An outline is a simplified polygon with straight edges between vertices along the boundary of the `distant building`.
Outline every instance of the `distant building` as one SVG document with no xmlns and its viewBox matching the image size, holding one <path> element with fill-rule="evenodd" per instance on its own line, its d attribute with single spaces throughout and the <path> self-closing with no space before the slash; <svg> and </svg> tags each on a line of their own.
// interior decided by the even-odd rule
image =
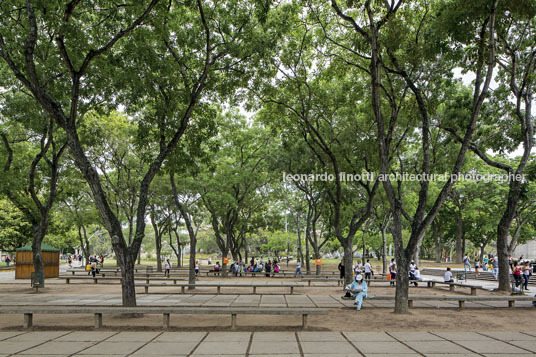
<svg viewBox="0 0 536 357">
<path fill-rule="evenodd" d="M 518 258 L 522 256 L 526 259 L 536 259 L 536 240 L 532 240 L 522 245 L 518 245 L 515 249 L 513 253 L 513 258 Z"/>
</svg>

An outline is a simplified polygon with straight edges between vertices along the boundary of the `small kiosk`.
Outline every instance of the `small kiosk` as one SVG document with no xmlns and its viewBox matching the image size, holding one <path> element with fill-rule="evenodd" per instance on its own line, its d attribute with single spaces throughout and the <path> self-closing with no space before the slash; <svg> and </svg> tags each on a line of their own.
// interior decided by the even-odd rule
<svg viewBox="0 0 536 357">
<path fill-rule="evenodd" d="M 31 279 L 31 273 L 34 272 L 33 261 L 33 254 L 31 244 L 23 247 L 16 249 L 16 266 L 15 279 Z M 44 272 L 45 274 L 44 278 L 57 278 L 59 275 L 59 256 L 60 252 L 59 249 L 53 247 L 45 244 L 42 244 L 41 248 L 44 265 Z"/>
</svg>

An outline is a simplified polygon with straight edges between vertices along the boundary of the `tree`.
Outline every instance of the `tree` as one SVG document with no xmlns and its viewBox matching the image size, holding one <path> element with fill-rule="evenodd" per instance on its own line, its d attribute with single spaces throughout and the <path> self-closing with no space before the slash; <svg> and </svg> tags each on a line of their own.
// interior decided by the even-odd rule
<svg viewBox="0 0 536 357">
<path fill-rule="evenodd" d="M 393 218 L 392 232 L 394 241 L 397 264 L 397 278 L 395 308 L 395 313 L 408 313 L 407 299 L 409 283 L 408 278 L 409 262 L 414 257 L 427 229 L 431 225 L 454 183 L 453 175 L 447 180 L 429 208 L 429 179 L 420 180 L 417 205 L 412 217 L 404 209 L 400 195 L 400 184 L 396 187 L 390 176 L 398 145 L 394 138 L 397 122 L 408 89 L 417 104 L 416 116 L 420 117 L 420 125 L 416 126 L 420 133 L 421 150 L 419 154 L 420 163 L 418 172 L 423 175 L 431 174 L 430 139 L 431 123 L 430 116 L 435 110 L 436 102 L 427 100 L 426 93 L 430 93 L 436 82 L 432 80 L 450 71 L 441 66 L 431 66 L 429 60 L 435 62 L 424 42 L 419 42 L 420 36 L 429 31 L 422 28 L 433 23 L 427 4 L 418 4 L 419 10 L 400 1 L 375 5 L 367 1 L 359 8 L 364 14 L 365 22 L 358 21 L 353 8 L 342 9 L 336 0 L 331 0 L 332 10 L 355 36 L 353 41 L 359 45 L 343 45 L 337 42 L 346 55 L 352 56 L 350 64 L 359 63 L 358 67 L 369 75 L 373 116 L 377 130 L 377 142 L 382 184 L 390 205 Z M 471 114 L 465 121 L 462 143 L 450 172 L 455 175 L 460 171 L 483 104 L 487 96 L 495 62 L 494 45 L 496 0 L 489 5 L 480 8 L 475 20 L 479 35 L 474 69 L 476 76 Z M 403 219 L 407 219 L 411 227 L 411 235 L 405 248 L 403 240 Z M 445 5 L 446 10 L 453 5 L 457 10 L 464 5 L 452 2 Z M 389 105 L 388 110 L 381 99 L 386 99 Z M 341 25 L 341 32 L 346 33 L 345 27 Z M 394 90 L 401 85 L 403 90 Z M 428 73 L 424 79 L 422 73 Z M 397 85 L 396 80 L 403 82 Z M 421 15 L 415 16 L 416 11 Z"/>
<path fill-rule="evenodd" d="M 124 306 L 135 306 L 134 264 L 145 233 L 145 221 L 150 183 L 158 172 L 166 158 L 178 144 L 188 127 L 194 111 L 200 105 L 203 92 L 208 88 L 215 96 L 218 89 L 227 94 L 243 82 L 230 77 L 213 73 L 241 73 L 252 53 L 261 52 L 274 37 L 265 35 L 259 21 L 265 22 L 269 8 L 250 16 L 253 4 L 238 1 L 204 4 L 201 0 L 184 3 L 173 2 L 168 5 L 157 6 L 158 0 L 153 0 L 145 6 L 140 5 L 124 7 L 107 0 L 98 4 L 75 1 L 66 4 L 36 4 L 29 0 L 21 10 L 21 22 L 8 15 L 16 4 L 14 0 L 2 2 L 0 13 L 3 20 L 0 29 L 0 55 L 18 80 L 31 94 L 43 109 L 66 133 L 73 159 L 89 185 L 103 223 L 111 238 L 113 248 L 122 270 L 122 297 Z M 130 244 L 125 240 L 120 220 L 111 208 L 111 203 L 95 165 L 88 157 L 78 133 L 80 116 L 99 103 L 103 98 L 110 99 L 99 107 L 116 105 L 113 100 L 121 100 L 133 109 L 143 107 L 142 113 L 136 113 L 145 125 L 140 125 L 140 138 L 145 139 L 148 166 L 138 186 L 138 197 L 134 238 Z M 115 76 L 118 70 L 135 76 Z M 151 79 L 155 80 L 154 85 L 144 86 Z M 139 27 L 141 38 L 133 32 Z"/>
</svg>

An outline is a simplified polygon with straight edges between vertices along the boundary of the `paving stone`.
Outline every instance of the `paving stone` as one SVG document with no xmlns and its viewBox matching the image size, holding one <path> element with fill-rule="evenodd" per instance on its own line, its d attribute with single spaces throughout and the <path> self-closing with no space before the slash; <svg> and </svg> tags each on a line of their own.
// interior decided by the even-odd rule
<svg viewBox="0 0 536 357">
<path fill-rule="evenodd" d="M 504 341 L 535 341 L 536 337 L 530 336 L 527 335 L 519 332 L 505 331 L 496 331 L 492 332 L 481 332 L 482 335 L 488 336 L 492 338 Z"/>
<path fill-rule="evenodd" d="M 321 355 L 330 354 L 357 354 L 357 352 L 351 344 L 347 342 L 300 342 L 304 354 L 323 354 Z"/>
<path fill-rule="evenodd" d="M 151 340 L 158 336 L 162 332 L 121 332 L 107 339 L 107 342 L 127 342 L 131 341 L 136 342 L 146 342 Z"/>
<path fill-rule="evenodd" d="M 524 354 L 528 352 L 512 345 L 499 341 L 457 341 L 457 343 L 463 346 L 472 351 L 480 353 L 499 354 L 503 353 L 508 354 L 513 354 L 517 353 Z"/>
<path fill-rule="evenodd" d="M 425 354 L 426 357 L 471 357 L 480 356 L 480 354 L 469 353 L 465 354 L 448 354 L 450 353 L 442 354 L 433 353 L 431 354 Z"/>
<path fill-rule="evenodd" d="M 42 342 L 57 338 L 61 336 L 70 333 L 67 331 L 38 331 L 34 332 L 30 332 L 20 335 L 4 340 L 5 341 L 14 342 L 23 341 Z"/>
<path fill-rule="evenodd" d="M 531 340 L 533 341 L 516 341 L 512 343 L 519 347 L 536 353 L 536 340 Z"/>
<path fill-rule="evenodd" d="M 96 342 L 101 341 L 117 333 L 112 331 L 75 331 L 65 335 L 57 338 L 53 341 L 68 342 L 80 342 L 87 341 L 92 342 L 90 341 Z"/>
<path fill-rule="evenodd" d="M 493 340 L 492 338 L 485 336 L 475 332 L 461 332 L 439 331 L 432 331 L 432 333 L 438 335 L 443 338 L 449 340 L 457 342 L 458 341 L 488 341 Z"/>
<path fill-rule="evenodd" d="M 368 357 L 394 357 L 394 354 L 392 353 L 365 353 L 365 356 Z M 400 354 L 400 356 L 407 357 L 420 357 L 421 355 L 414 352 L 412 353 L 404 354 Z"/>
<path fill-rule="evenodd" d="M 277 342 L 295 342 L 296 340 L 295 334 L 292 332 L 255 332 L 253 338 L 252 342 L 260 342 L 264 341 Z"/>
<path fill-rule="evenodd" d="M 399 342 L 380 342 L 382 343 L 374 342 L 359 342 L 355 344 L 359 351 L 360 351 L 366 355 L 371 354 L 391 354 L 396 351 L 397 354 L 415 354 L 415 351 L 411 350 L 406 346 Z"/>
<path fill-rule="evenodd" d="M 298 354 L 300 353 L 297 341 L 292 342 L 280 341 L 274 343 L 274 341 L 253 341 L 249 353 L 252 354 Z"/>
<path fill-rule="evenodd" d="M 118 341 L 112 342 L 105 341 L 97 344 L 82 351 L 81 350 L 81 354 L 95 355 L 101 356 L 105 354 L 108 355 L 122 355 L 131 354 L 139 348 L 143 346 L 147 342 L 122 341 L 123 342 Z"/>
<path fill-rule="evenodd" d="M 164 332 L 156 338 L 155 337 L 154 342 L 178 342 L 182 343 L 187 342 L 195 342 L 197 343 L 208 333 L 204 332 Z"/>
<path fill-rule="evenodd" d="M 346 342 L 346 340 L 341 333 L 337 332 L 315 332 L 303 331 L 298 333 L 298 335 L 300 342 L 318 342 L 327 341 L 338 342 L 338 341 L 342 342 Z"/>
<path fill-rule="evenodd" d="M 350 354 L 332 354 L 326 353 L 328 354 L 322 354 L 322 357 L 356 357 L 363 356 L 357 352 L 354 352 Z M 319 357 L 319 355 L 317 354 L 304 354 L 304 357 Z M 393 357 L 392 355 L 389 357 Z"/>
<path fill-rule="evenodd" d="M 439 341 L 443 340 L 442 338 L 426 332 L 400 331 L 402 332 L 389 332 L 389 335 L 393 336 L 394 338 L 404 342 L 409 341 Z"/>
<path fill-rule="evenodd" d="M 383 332 L 343 332 L 344 335 L 351 341 L 355 343 L 364 341 L 369 342 L 384 342 L 388 341 L 395 342 L 396 340 L 390 336 Z"/>
<path fill-rule="evenodd" d="M 466 353 L 471 353 L 472 352 L 460 346 L 448 341 L 409 341 L 405 343 L 410 347 L 421 353 L 425 354 L 430 353 L 459 353 L 463 354 Z"/>
<path fill-rule="evenodd" d="M 204 342 L 236 342 L 249 341 L 251 333 L 249 332 L 212 332 L 205 338 Z"/>
<path fill-rule="evenodd" d="M 8 353 L 10 354 L 19 352 L 33 347 L 42 343 L 44 341 L 15 341 L 11 342 L 5 341 L 0 341 L 0 351 L 2 351 L 2 353 Z"/>
<path fill-rule="evenodd" d="M 0 340 L 2 340 L 13 337 L 19 335 L 23 334 L 23 332 L 17 331 L 7 331 L 5 332 L 0 332 Z"/>
<path fill-rule="evenodd" d="M 68 355 L 70 354 L 79 352 L 92 345 L 92 342 L 64 342 L 50 341 L 25 351 L 19 354 L 42 355 L 51 355 L 64 354 Z"/>
<path fill-rule="evenodd" d="M 189 355 L 196 346 L 198 342 L 150 342 L 134 353 L 134 355 L 140 355 L 144 356 L 155 355 Z"/>
<path fill-rule="evenodd" d="M 203 341 L 192 354 L 196 356 L 200 354 L 213 355 L 220 355 L 224 354 L 235 355 L 242 355 L 246 353 L 249 344 L 249 340 L 245 341 L 241 341 L 215 342 L 207 342 Z"/>
</svg>

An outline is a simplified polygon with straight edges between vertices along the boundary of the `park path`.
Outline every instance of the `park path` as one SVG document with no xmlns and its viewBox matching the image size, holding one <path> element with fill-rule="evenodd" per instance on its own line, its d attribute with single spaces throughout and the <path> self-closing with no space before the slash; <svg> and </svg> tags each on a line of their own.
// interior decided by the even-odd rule
<svg viewBox="0 0 536 357">
<path fill-rule="evenodd" d="M 481 356 L 536 356 L 536 332 L 494 332 L 476 331 L 444 332 L 440 331 L 420 332 L 308 332 L 158 332 L 76 331 L 36 331 L 32 332 L 10 331 L 1 331 L 0 339 L 0 357 L 15 356 L 54 356 L 58 357 L 77 356 L 197 356 L 308 356 L 312 357 L 347 356 L 432 356 L 436 357 Z"/>
</svg>

